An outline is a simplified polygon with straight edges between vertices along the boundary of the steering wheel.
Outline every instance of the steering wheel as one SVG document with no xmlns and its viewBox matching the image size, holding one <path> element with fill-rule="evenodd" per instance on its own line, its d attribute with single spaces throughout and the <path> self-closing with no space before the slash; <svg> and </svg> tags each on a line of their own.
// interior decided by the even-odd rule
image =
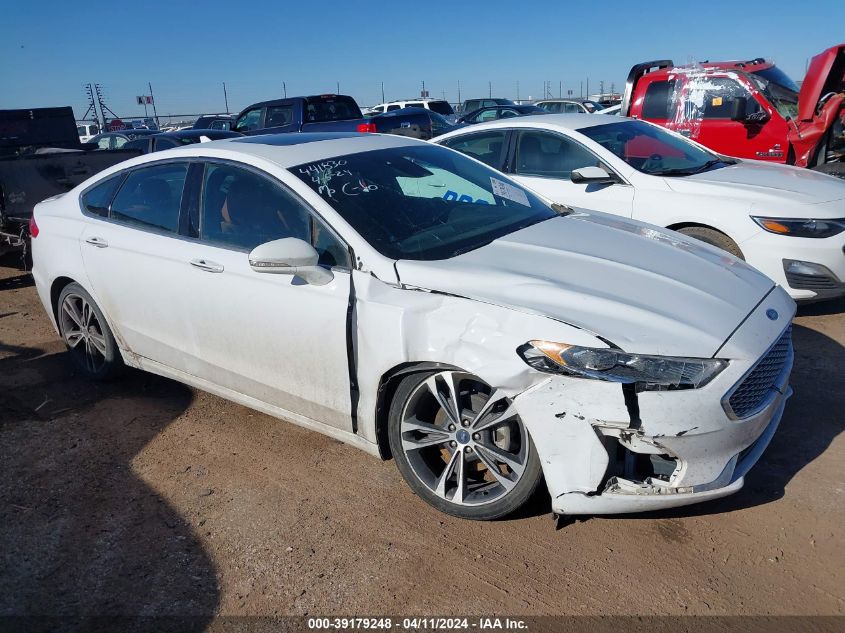
<svg viewBox="0 0 845 633">
<path fill-rule="evenodd" d="M 662 166 L 663 156 L 657 153 L 653 153 L 646 159 L 640 169 L 647 170 Z"/>
</svg>

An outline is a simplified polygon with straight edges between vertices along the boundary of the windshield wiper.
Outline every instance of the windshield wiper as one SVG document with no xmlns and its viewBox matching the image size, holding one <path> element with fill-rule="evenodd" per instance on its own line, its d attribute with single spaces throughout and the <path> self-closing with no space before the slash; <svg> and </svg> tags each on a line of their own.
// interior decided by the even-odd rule
<svg viewBox="0 0 845 633">
<path fill-rule="evenodd" d="M 698 174 L 709 170 L 716 165 L 720 163 L 730 164 L 720 159 L 712 159 L 695 168 L 677 168 L 654 172 L 650 175 L 665 176 L 680 176 Z"/>
</svg>

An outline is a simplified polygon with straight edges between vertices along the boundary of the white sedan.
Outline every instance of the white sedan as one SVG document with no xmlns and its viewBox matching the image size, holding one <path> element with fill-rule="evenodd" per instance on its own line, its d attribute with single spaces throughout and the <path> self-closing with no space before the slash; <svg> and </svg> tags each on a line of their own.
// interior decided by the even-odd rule
<svg viewBox="0 0 845 633">
<path fill-rule="evenodd" d="M 785 287 L 795 300 L 819 300 L 845 296 L 845 181 L 809 170 L 721 156 L 659 126 L 633 119 L 608 121 L 601 117 L 581 115 L 551 115 L 540 117 L 525 117 L 480 125 L 446 134 L 433 141 L 464 153 L 508 174 L 515 180 L 554 201 L 617 214 L 675 230 L 719 247 L 745 260 Z"/>
<path fill-rule="evenodd" d="M 126 365 L 166 376 L 326 434 L 383 457 L 392 456 L 411 489 L 436 508 L 463 517 L 483 520 L 503 516 L 524 504 L 544 477 L 556 513 L 618 513 L 690 504 L 735 492 L 772 437 L 791 391 L 787 383 L 792 361 L 790 322 L 796 306 L 781 287 L 737 258 L 685 237 L 631 220 L 552 205 L 495 170 L 443 147 L 398 136 L 286 134 L 209 142 L 142 156 L 109 168 L 71 191 L 37 205 L 31 225 L 35 281 L 41 301 L 80 370 L 96 380 L 111 377 Z"/>
</svg>

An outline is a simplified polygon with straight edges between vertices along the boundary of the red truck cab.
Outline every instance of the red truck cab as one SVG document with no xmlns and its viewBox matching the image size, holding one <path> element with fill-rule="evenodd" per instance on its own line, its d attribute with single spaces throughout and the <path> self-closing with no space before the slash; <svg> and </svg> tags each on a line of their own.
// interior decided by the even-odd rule
<svg viewBox="0 0 845 633">
<path fill-rule="evenodd" d="M 845 135 L 843 129 L 845 90 L 845 43 L 830 48 L 813 58 L 800 89 L 787 75 L 771 62 L 761 58 L 748 61 L 704 62 L 685 67 L 676 67 L 670 59 L 634 65 L 629 75 L 620 114 L 660 124 L 723 154 L 744 158 L 815 168 L 845 177 Z"/>
</svg>

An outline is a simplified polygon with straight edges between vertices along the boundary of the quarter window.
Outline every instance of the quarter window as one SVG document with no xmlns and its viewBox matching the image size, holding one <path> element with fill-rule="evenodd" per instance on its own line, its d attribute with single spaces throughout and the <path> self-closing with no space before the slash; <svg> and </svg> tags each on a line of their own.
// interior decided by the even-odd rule
<svg viewBox="0 0 845 633">
<path fill-rule="evenodd" d="M 516 173 L 520 175 L 554 178 L 569 178 L 573 170 L 589 166 L 601 166 L 601 162 L 596 156 L 579 144 L 563 136 L 542 132 L 527 131 L 520 133 L 516 157 Z"/>
<path fill-rule="evenodd" d="M 134 170 L 129 174 L 117 194 L 111 207 L 111 218 L 141 227 L 176 233 L 178 228 L 181 199 L 187 172 L 187 165 L 183 163 L 172 163 Z"/>
<path fill-rule="evenodd" d="M 505 137 L 505 131 L 494 131 L 467 136 L 463 136 L 445 141 L 443 145 L 481 161 L 494 168 L 499 168 L 501 161 L 501 155 Z"/>
<path fill-rule="evenodd" d="M 120 174 L 107 179 L 89 190 L 82 196 L 81 201 L 84 210 L 89 213 L 103 217 L 107 217 L 109 204 L 122 180 L 124 174 Z"/>
</svg>

